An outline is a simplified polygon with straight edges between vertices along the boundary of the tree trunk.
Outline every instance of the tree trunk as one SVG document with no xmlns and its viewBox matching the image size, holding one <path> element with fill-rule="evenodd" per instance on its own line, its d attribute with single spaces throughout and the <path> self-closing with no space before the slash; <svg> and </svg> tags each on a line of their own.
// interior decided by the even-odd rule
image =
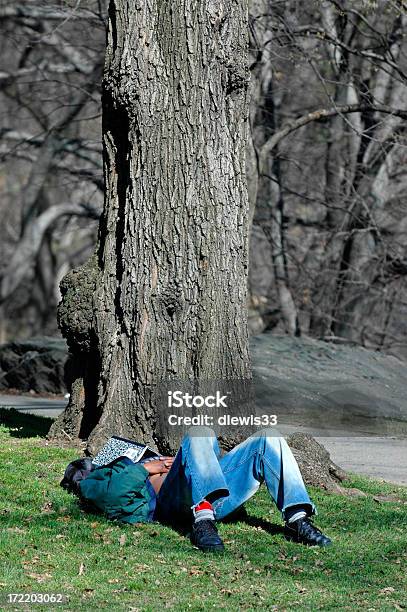
<svg viewBox="0 0 407 612">
<path fill-rule="evenodd" d="M 70 306 L 68 298 L 62 306 L 66 312 L 64 331 L 73 353 L 77 353 L 83 363 L 92 363 L 93 375 L 82 374 L 85 398 L 81 423 L 76 423 L 76 434 L 89 437 L 88 448 L 93 453 L 112 433 L 154 442 L 161 448 L 168 446 L 155 429 L 160 407 L 155 391 L 165 379 L 198 381 L 244 379 L 250 378 L 246 310 L 248 207 L 245 174 L 245 151 L 248 108 L 247 7 L 245 0 L 151 0 L 147 1 L 111 0 L 110 6 L 103 94 L 103 135 L 106 190 L 104 214 L 101 220 L 96 268 L 88 267 L 91 272 L 78 275 L 74 291 L 64 294 L 77 295 Z M 90 340 L 78 344 L 76 333 L 71 334 L 78 308 L 78 291 L 89 291 L 89 277 L 96 283 L 91 299 L 84 299 L 85 310 L 91 308 L 93 318 L 84 325 Z M 58 436 L 68 413 L 79 415 L 73 399 L 67 413 L 54 425 L 51 435 Z"/>
</svg>

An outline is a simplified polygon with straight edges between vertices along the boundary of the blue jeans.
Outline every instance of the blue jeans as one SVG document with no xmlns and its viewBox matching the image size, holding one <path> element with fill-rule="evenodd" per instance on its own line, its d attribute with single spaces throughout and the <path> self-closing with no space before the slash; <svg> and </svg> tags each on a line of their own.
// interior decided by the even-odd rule
<svg viewBox="0 0 407 612">
<path fill-rule="evenodd" d="M 315 507 L 309 497 L 296 461 L 285 440 L 272 429 L 265 429 L 257 432 L 222 457 L 216 436 L 212 430 L 206 427 L 192 427 L 185 436 L 171 468 L 158 494 L 157 501 L 156 518 L 170 523 L 182 521 L 191 516 L 191 507 L 205 498 L 213 504 L 216 520 L 222 520 L 237 509 L 255 494 L 261 483 L 265 482 L 270 495 L 285 519 L 285 511 L 292 506 L 302 506 L 310 515 L 315 513 Z"/>
</svg>

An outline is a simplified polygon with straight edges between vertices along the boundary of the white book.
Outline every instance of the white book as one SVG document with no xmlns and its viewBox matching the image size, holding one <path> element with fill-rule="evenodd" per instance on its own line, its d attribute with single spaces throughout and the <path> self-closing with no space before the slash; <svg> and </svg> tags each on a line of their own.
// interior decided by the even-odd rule
<svg viewBox="0 0 407 612">
<path fill-rule="evenodd" d="M 146 445 L 117 436 L 112 436 L 95 457 L 92 462 L 97 468 L 109 464 L 116 459 L 120 457 L 127 457 L 136 463 L 142 460 L 153 458 L 159 456 L 157 452 Z"/>
</svg>

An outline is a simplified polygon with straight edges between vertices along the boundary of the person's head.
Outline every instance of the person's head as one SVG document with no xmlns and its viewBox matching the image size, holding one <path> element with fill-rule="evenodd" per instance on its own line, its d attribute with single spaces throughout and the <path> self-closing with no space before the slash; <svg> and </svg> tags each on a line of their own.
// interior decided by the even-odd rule
<svg viewBox="0 0 407 612">
<path fill-rule="evenodd" d="M 79 482 L 88 476 L 88 475 L 94 468 L 91 458 L 82 458 L 74 461 L 70 463 L 67 467 L 65 471 L 64 476 L 60 484 L 62 488 L 72 493 L 79 494 Z"/>
</svg>

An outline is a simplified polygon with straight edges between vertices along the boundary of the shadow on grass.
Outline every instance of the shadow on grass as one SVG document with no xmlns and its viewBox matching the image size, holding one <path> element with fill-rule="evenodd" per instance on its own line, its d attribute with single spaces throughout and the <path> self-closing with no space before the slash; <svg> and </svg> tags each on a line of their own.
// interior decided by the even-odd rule
<svg viewBox="0 0 407 612">
<path fill-rule="evenodd" d="M 245 507 L 242 506 L 225 518 L 220 521 L 223 524 L 230 524 L 239 522 L 264 531 L 271 535 L 282 534 L 284 533 L 284 527 L 282 526 L 248 514 Z M 188 536 L 191 530 L 192 518 L 190 517 L 181 522 L 171 522 L 158 519 L 158 522 L 172 529 L 181 535 Z"/>
<path fill-rule="evenodd" d="M 250 526 L 260 529 L 272 535 L 280 534 L 284 534 L 284 526 L 276 524 L 263 519 L 248 515 L 240 521 Z"/>
<path fill-rule="evenodd" d="M 25 438 L 38 436 L 45 437 L 50 429 L 53 419 L 20 412 L 13 408 L 8 409 L 0 408 L 0 424 L 8 429 L 11 436 L 19 438 Z"/>
</svg>

